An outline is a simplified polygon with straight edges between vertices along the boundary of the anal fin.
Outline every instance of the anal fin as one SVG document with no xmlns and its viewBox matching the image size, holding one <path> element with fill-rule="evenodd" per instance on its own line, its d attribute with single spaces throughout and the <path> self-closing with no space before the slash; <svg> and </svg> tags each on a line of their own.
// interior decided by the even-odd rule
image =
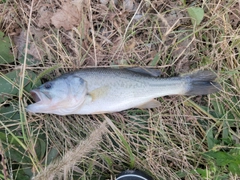
<svg viewBox="0 0 240 180">
<path fill-rule="evenodd" d="M 152 99 L 152 100 L 145 103 L 137 107 L 138 108 L 143 109 L 152 108 L 159 107 L 161 105 L 160 102 L 154 99 Z"/>
</svg>

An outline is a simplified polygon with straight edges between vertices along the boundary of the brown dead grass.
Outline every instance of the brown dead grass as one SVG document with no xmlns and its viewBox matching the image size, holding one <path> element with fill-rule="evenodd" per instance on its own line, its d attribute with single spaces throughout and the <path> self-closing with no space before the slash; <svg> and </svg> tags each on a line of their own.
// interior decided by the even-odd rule
<svg viewBox="0 0 240 180">
<path fill-rule="evenodd" d="M 60 160 L 56 161 L 54 161 L 47 166 L 44 170 L 37 175 L 34 179 L 40 180 L 44 180 L 46 179 L 51 180 L 56 178 L 60 179 L 65 178 L 63 179 L 68 179 L 68 174 L 81 159 L 96 148 L 96 146 L 100 143 L 102 139 L 102 135 L 107 133 L 107 123 L 105 120 L 97 129 L 93 131 L 87 139 L 82 141 L 74 148 L 66 152 Z"/>
</svg>

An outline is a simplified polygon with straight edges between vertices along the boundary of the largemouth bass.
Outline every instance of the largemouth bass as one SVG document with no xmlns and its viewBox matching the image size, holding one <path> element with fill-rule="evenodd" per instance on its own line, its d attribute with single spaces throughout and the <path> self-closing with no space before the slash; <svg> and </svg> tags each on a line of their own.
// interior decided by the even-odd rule
<svg viewBox="0 0 240 180">
<path fill-rule="evenodd" d="M 165 78 L 156 77 L 156 70 L 146 69 L 148 70 L 132 69 L 93 68 L 89 68 L 65 74 L 51 81 L 47 82 L 36 89 L 32 90 L 31 93 L 35 103 L 27 106 L 26 111 L 34 113 L 45 113 L 62 115 L 77 114 L 97 114 L 117 112 L 132 108 L 152 108 L 160 106 L 160 103 L 153 98 L 169 95 L 204 95 L 217 92 L 220 88 L 220 85 L 216 82 L 212 82 L 216 79 L 216 75 L 212 72 L 207 70 L 203 70 L 177 77 Z"/>
</svg>

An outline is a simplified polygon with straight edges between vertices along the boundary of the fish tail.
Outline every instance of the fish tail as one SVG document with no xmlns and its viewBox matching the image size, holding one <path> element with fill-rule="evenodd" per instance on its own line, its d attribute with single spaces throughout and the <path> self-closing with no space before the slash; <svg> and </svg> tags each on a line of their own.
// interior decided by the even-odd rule
<svg viewBox="0 0 240 180">
<path fill-rule="evenodd" d="M 182 76 L 184 79 L 185 77 L 189 84 L 189 85 L 184 95 L 190 95 L 188 96 L 195 95 L 205 95 L 217 92 L 222 89 L 219 83 L 213 81 L 217 78 L 217 77 L 215 73 L 209 70 L 199 70 L 199 71 L 189 74 Z"/>
</svg>

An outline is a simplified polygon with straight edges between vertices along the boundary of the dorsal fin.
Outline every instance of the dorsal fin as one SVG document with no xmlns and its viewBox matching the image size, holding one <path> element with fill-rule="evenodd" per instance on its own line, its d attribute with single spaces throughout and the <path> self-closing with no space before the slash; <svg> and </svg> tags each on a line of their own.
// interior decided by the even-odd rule
<svg viewBox="0 0 240 180">
<path fill-rule="evenodd" d="M 130 68 L 126 68 L 126 70 L 134 72 L 145 75 L 147 75 L 155 77 L 159 77 L 161 73 L 162 72 L 158 69 L 149 68 L 137 67 L 132 67 Z"/>
</svg>

